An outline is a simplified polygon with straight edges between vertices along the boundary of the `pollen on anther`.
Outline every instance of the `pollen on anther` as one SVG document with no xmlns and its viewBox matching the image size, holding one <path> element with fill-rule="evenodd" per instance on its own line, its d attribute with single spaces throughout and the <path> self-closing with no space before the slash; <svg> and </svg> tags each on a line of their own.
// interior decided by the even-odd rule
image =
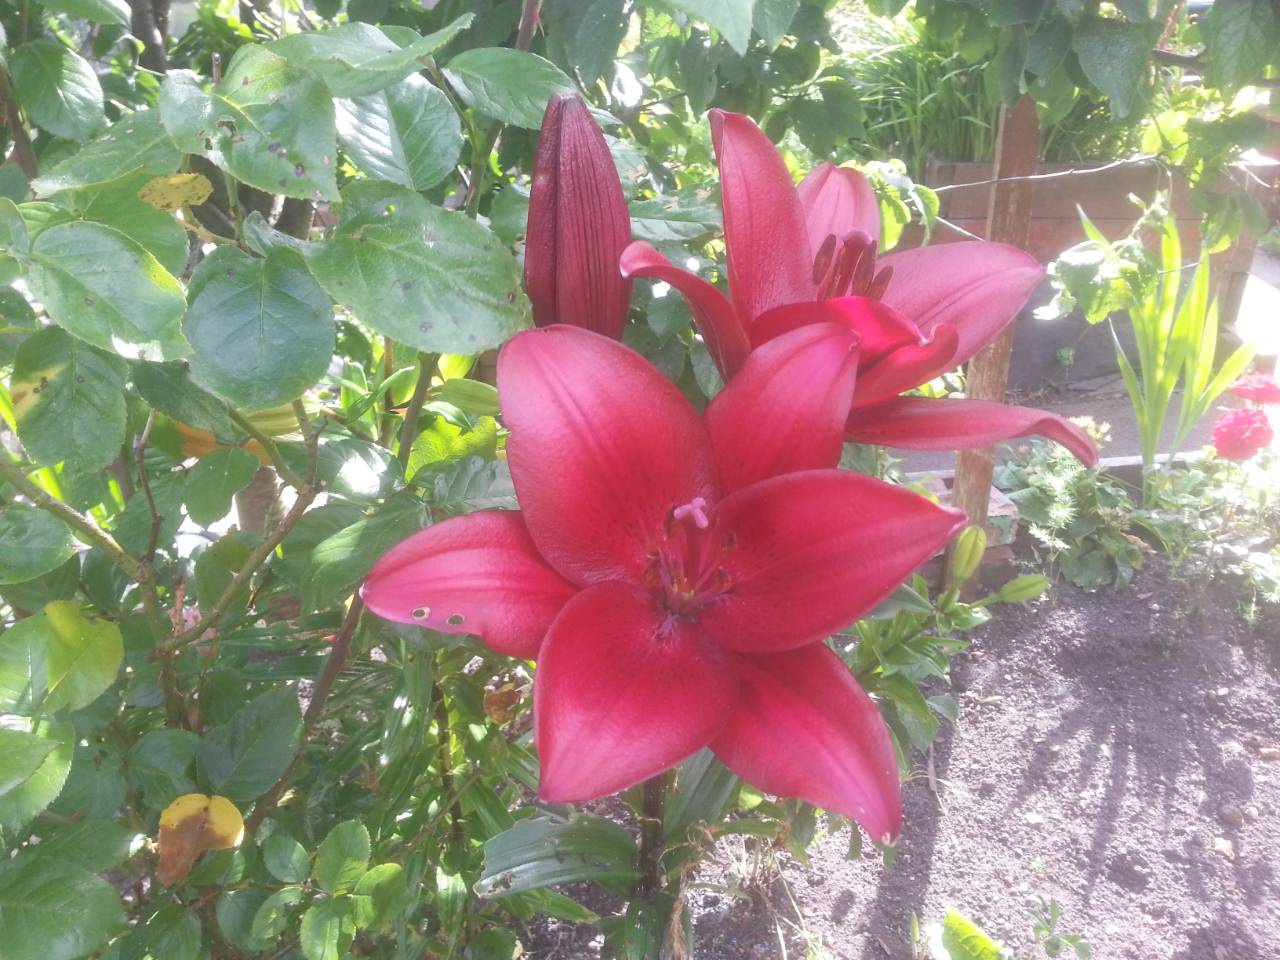
<svg viewBox="0 0 1280 960">
<path fill-rule="evenodd" d="M 430 608 L 426 607 L 422 607 L 412 610 L 412 618 L 420 620 L 430 617 Z"/>
</svg>

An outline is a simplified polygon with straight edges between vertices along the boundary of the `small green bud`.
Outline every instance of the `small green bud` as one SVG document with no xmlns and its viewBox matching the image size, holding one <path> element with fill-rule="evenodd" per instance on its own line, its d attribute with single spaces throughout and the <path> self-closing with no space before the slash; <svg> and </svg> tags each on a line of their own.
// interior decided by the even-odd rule
<svg viewBox="0 0 1280 960">
<path fill-rule="evenodd" d="M 1028 602 L 1041 596 L 1049 589 L 1049 581 L 1044 576 L 1037 574 L 1025 574 L 1017 577 L 1004 584 L 997 593 L 997 597 L 1000 601 L 1012 603 Z"/>
<path fill-rule="evenodd" d="M 955 542 L 952 551 L 952 583 L 961 584 L 970 579 L 978 569 L 986 549 L 986 534 L 983 528 L 971 525 L 965 528 Z"/>
</svg>

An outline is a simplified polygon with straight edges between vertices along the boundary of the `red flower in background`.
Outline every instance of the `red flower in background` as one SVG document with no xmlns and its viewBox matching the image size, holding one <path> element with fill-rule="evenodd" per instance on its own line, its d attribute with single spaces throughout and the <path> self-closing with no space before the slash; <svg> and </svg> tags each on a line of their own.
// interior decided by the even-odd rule
<svg viewBox="0 0 1280 960">
<path fill-rule="evenodd" d="M 517 335 L 501 350 L 498 371 L 510 466 L 522 511 L 478 513 L 441 522 L 406 540 L 380 559 L 361 591 L 367 606 L 385 618 L 476 636 L 499 652 L 538 660 L 533 706 L 543 799 L 554 802 L 582 801 L 630 787 L 709 745 L 730 768 L 766 792 L 797 797 L 856 819 L 875 839 L 893 840 L 902 826 L 895 750 L 878 709 L 822 640 L 872 609 L 965 523 L 962 514 L 863 475 L 836 470 L 857 367 L 857 338 L 844 326 L 816 324 L 779 336 L 745 359 L 737 375 L 700 417 L 680 392 L 638 354 L 607 338 L 560 325 Z"/>
<path fill-rule="evenodd" d="M 1255 372 L 1241 377 L 1230 387 L 1230 391 L 1237 396 L 1261 405 L 1280 404 L 1280 383 L 1273 376 L 1260 372 Z"/>
<path fill-rule="evenodd" d="M 527 224 L 524 275 L 537 326 L 567 322 L 620 340 L 630 304 L 632 282 L 619 274 L 618 259 L 631 240 L 629 212 L 619 177 L 603 135 L 580 96 L 556 96 L 547 104 L 536 152 Z"/>
<path fill-rule="evenodd" d="M 1225 459 L 1242 461 L 1250 459 L 1262 449 L 1270 445 L 1274 437 L 1274 432 L 1265 411 L 1255 407 L 1226 410 L 1215 420 L 1212 429 L 1211 440 L 1219 456 Z"/>
<path fill-rule="evenodd" d="M 1044 274 L 1031 256 L 1008 245 L 978 241 L 944 244 L 878 257 L 879 209 L 873 190 L 858 172 L 823 163 L 796 188 L 780 155 L 760 129 L 745 115 L 711 111 L 712 134 L 720 170 L 728 262 L 728 298 L 706 281 L 676 267 L 646 243 L 631 243 L 622 256 L 623 274 L 655 277 L 673 285 L 687 298 L 709 350 L 727 380 L 735 375 L 751 349 L 790 329 L 812 322 L 837 322 L 857 332 L 861 341 L 857 389 L 846 429 L 849 439 L 913 449 L 968 449 L 1035 432 L 1059 441 L 1087 463 L 1096 462 L 1096 448 L 1086 434 L 1068 421 L 1040 410 L 981 401 L 897 396 L 961 364 L 993 340 L 1009 324 Z"/>
</svg>

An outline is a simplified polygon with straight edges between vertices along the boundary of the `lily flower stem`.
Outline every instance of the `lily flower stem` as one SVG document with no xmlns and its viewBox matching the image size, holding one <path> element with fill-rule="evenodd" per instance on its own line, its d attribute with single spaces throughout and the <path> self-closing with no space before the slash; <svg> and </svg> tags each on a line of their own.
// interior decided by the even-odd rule
<svg viewBox="0 0 1280 960">
<path fill-rule="evenodd" d="M 640 843 L 636 897 L 654 903 L 661 889 L 663 876 L 662 857 L 664 851 L 664 824 L 665 802 L 671 781 L 669 770 L 644 781 L 642 788 L 642 802 Z"/>
<path fill-rule="evenodd" d="M 456 850 L 462 850 L 466 841 L 460 792 L 454 791 L 454 771 L 452 757 L 452 737 L 448 706 L 443 686 L 438 679 L 444 669 L 443 663 L 438 659 L 436 667 L 436 679 L 433 685 L 434 710 L 439 744 L 439 762 L 441 797 L 453 797 L 449 808 L 450 828 L 450 841 Z"/>
</svg>

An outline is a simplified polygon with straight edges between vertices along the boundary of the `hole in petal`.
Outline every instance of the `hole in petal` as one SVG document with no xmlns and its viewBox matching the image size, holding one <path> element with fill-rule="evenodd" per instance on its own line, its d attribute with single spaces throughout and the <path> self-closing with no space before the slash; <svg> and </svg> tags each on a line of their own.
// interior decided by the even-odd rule
<svg viewBox="0 0 1280 960">
<path fill-rule="evenodd" d="M 458 626 L 464 623 L 465 617 L 459 613 L 455 613 L 447 618 L 447 623 L 451 626 Z"/>
<path fill-rule="evenodd" d="M 430 615 L 430 608 L 424 607 L 417 608 L 412 611 L 412 617 L 419 620 L 428 618 Z"/>
</svg>

